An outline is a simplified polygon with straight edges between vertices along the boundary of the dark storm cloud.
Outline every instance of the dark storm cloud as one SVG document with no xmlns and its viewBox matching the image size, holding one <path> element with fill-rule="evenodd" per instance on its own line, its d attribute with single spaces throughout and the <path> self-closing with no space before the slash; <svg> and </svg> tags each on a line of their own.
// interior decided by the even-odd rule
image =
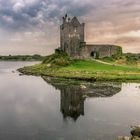
<svg viewBox="0 0 140 140">
<path fill-rule="evenodd" d="M 0 3 L 0 24 L 1 28 L 6 28 L 14 30 L 22 29 L 33 26 L 37 26 L 39 24 L 44 23 L 51 20 L 51 21 L 56 22 L 60 19 L 65 12 L 67 12 L 72 15 L 82 16 L 86 14 L 86 13 L 90 11 L 92 6 L 87 2 L 88 3 L 79 3 L 79 1 L 73 1 L 69 0 L 65 1 L 59 0 L 61 1 L 55 0 L 49 0 L 51 1 L 45 0 L 31 0 L 25 1 L 27 0 L 10 0 L 4 1 L 6 0 L 1 0 Z"/>
</svg>

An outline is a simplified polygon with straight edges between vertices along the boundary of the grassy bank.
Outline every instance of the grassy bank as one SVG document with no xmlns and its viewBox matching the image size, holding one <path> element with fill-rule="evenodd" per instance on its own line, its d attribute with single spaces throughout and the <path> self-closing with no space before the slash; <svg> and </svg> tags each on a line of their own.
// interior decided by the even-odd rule
<svg viewBox="0 0 140 140">
<path fill-rule="evenodd" d="M 134 81 L 132 80 L 140 81 L 140 69 L 139 67 L 125 66 L 110 65 L 101 63 L 94 60 L 71 60 L 67 55 L 63 54 L 54 54 L 52 55 L 47 57 L 44 61 L 43 63 L 32 66 L 21 68 L 18 70 L 22 73 L 31 75 L 44 76 L 48 76 L 66 78 L 77 79 L 99 81 Z"/>
<path fill-rule="evenodd" d="M 129 53 L 125 53 L 120 56 L 118 57 L 113 56 L 111 57 L 107 57 L 100 59 L 106 62 L 113 63 L 111 64 L 125 65 L 127 66 L 128 65 L 139 67 L 140 67 L 140 54 L 139 53 L 137 54 Z"/>
</svg>

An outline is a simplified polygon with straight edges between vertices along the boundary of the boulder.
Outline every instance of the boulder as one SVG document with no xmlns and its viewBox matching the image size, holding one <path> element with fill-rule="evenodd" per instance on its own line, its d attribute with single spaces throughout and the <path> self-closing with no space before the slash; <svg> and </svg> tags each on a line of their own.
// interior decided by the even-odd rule
<svg viewBox="0 0 140 140">
<path fill-rule="evenodd" d="M 140 126 L 134 126 L 133 128 L 132 126 L 131 134 L 132 136 L 136 136 L 140 138 Z"/>
<path fill-rule="evenodd" d="M 116 139 L 119 140 L 131 140 L 130 137 L 122 136 L 120 136 Z"/>
</svg>

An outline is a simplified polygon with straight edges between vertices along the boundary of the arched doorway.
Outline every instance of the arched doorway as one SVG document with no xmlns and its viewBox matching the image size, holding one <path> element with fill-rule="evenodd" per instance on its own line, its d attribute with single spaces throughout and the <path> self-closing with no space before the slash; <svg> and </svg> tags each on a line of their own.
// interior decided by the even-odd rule
<svg viewBox="0 0 140 140">
<path fill-rule="evenodd" d="M 97 59 L 99 58 L 99 52 L 98 52 L 94 50 L 94 51 L 91 52 L 90 55 L 92 58 Z"/>
</svg>

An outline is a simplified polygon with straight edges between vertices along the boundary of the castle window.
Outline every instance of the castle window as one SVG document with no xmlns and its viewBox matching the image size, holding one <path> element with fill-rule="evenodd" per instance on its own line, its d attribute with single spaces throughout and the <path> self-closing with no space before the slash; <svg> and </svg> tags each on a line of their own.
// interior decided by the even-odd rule
<svg viewBox="0 0 140 140">
<path fill-rule="evenodd" d="M 75 34 L 77 32 L 77 28 L 75 26 L 74 30 Z"/>
<path fill-rule="evenodd" d="M 69 34 L 69 38 L 71 38 L 71 34 Z"/>
</svg>

